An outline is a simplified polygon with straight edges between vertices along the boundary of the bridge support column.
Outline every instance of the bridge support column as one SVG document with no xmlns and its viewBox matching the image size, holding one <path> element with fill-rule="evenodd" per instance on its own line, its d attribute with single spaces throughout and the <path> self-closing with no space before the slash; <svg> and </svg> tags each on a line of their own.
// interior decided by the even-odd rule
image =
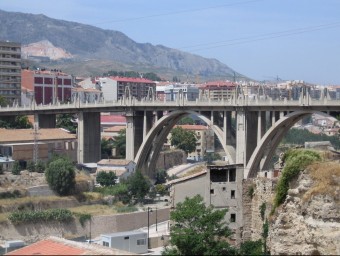
<svg viewBox="0 0 340 256">
<path fill-rule="evenodd" d="M 232 145 L 232 133 L 231 116 L 231 112 L 224 111 L 223 118 L 223 132 L 224 130 L 223 137 L 223 143 L 226 145 Z"/>
<path fill-rule="evenodd" d="M 258 115 L 257 128 L 257 144 L 259 143 L 265 133 L 266 129 L 266 112 L 264 111 L 258 111 Z"/>
<path fill-rule="evenodd" d="M 35 114 L 34 117 L 34 122 L 37 123 L 39 128 L 55 128 L 56 126 L 56 115 L 54 114 Z"/>
<path fill-rule="evenodd" d="M 152 123 L 153 119 L 153 115 L 152 111 L 144 111 L 143 122 L 143 140 L 145 139 L 147 134 L 150 130 L 152 127 L 153 121 Z"/>
<path fill-rule="evenodd" d="M 258 112 L 247 111 L 246 114 L 246 151 L 245 160 L 244 164 L 247 165 L 246 164 L 249 160 L 257 145 L 257 141 L 258 139 L 257 137 L 259 132 L 258 129 Z"/>
<path fill-rule="evenodd" d="M 245 138 L 246 132 L 245 124 L 246 126 L 245 119 L 245 115 L 244 110 L 237 110 L 236 117 L 236 164 L 244 164 L 245 162 L 246 141 L 246 136 Z"/>
<path fill-rule="evenodd" d="M 83 163 L 98 162 L 101 158 L 101 145 L 100 122 L 100 112 L 89 113 L 91 112 L 79 112 L 78 117 L 79 122 L 78 123 L 78 163 Z"/>
<path fill-rule="evenodd" d="M 126 115 L 127 126 L 126 129 L 126 159 L 129 160 L 134 160 L 135 157 L 139 148 L 143 141 L 144 131 L 143 132 L 144 124 L 144 111 L 136 111 L 134 112 L 128 112 Z M 149 126 L 147 125 L 149 124 L 145 123 L 145 127 Z M 145 122 L 147 121 L 146 119 Z"/>
</svg>

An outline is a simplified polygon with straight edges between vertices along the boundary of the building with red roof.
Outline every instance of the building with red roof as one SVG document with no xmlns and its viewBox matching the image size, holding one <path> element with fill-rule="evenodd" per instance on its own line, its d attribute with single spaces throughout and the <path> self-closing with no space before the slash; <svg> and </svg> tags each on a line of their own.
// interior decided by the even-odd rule
<svg viewBox="0 0 340 256">
<path fill-rule="evenodd" d="M 236 88 L 236 84 L 232 82 L 228 81 L 212 81 L 204 84 L 200 87 L 200 91 L 201 95 L 205 95 L 206 97 L 211 99 L 214 100 L 220 100 L 224 99 L 225 100 L 229 99 L 234 95 Z"/>
<path fill-rule="evenodd" d="M 90 244 L 72 241 L 57 237 L 50 237 L 45 239 L 24 247 L 10 252 L 4 255 L 133 255 L 133 253 L 117 249 L 105 247 L 97 244 Z"/>
</svg>

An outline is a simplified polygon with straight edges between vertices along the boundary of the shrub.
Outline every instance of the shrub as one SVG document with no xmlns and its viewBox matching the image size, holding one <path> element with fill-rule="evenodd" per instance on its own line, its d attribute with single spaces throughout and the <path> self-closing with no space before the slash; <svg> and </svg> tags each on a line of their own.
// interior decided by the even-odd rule
<svg viewBox="0 0 340 256">
<path fill-rule="evenodd" d="M 316 161 L 320 161 L 321 159 L 320 155 L 317 152 L 309 150 L 303 150 L 297 149 L 299 150 L 288 150 L 284 156 L 285 166 L 282 172 L 282 174 L 277 185 L 276 192 L 274 200 L 274 208 L 278 207 L 279 205 L 283 203 L 286 197 L 289 187 L 289 183 L 294 178 L 310 164 Z"/>
<path fill-rule="evenodd" d="M 13 175 L 20 175 L 21 171 L 21 167 L 18 161 L 15 161 L 13 165 L 12 172 Z"/>
<path fill-rule="evenodd" d="M 27 164 L 27 170 L 30 172 L 35 172 L 35 163 L 33 161 L 29 161 Z"/>
<path fill-rule="evenodd" d="M 45 171 L 46 167 L 45 163 L 43 161 L 39 160 L 36 164 L 35 167 L 35 171 L 39 173 L 43 173 Z"/>
<path fill-rule="evenodd" d="M 113 172 L 108 172 L 102 171 L 98 173 L 96 179 L 97 183 L 98 183 L 102 186 L 111 186 L 115 185 L 117 178 L 116 174 Z"/>
<path fill-rule="evenodd" d="M 85 213 L 78 213 L 74 215 L 78 216 L 79 220 L 80 223 L 82 227 L 84 227 L 86 222 L 86 221 L 91 220 L 92 216 L 91 214 Z"/>
<path fill-rule="evenodd" d="M 266 203 L 263 202 L 260 207 L 260 213 L 262 221 L 264 221 L 265 214 L 266 208 Z"/>
<path fill-rule="evenodd" d="M 42 222 L 53 221 L 64 222 L 69 221 L 73 218 L 72 215 L 71 211 L 67 209 L 48 209 L 50 210 L 38 211 L 19 211 L 11 213 L 8 218 L 14 224 L 28 223 L 33 222 L 33 223 Z"/>
</svg>

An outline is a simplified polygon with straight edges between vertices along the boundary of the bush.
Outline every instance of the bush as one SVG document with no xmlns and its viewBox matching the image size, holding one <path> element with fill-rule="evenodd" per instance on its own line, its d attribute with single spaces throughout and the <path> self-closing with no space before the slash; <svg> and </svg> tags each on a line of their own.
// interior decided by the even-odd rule
<svg viewBox="0 0 340 256">
<path fill-rule="evenodd" d="M 17 198 L 21 196 L 21 194 L 19 190 L 13 190 L 15 191 L 10 191 L 0 192 L 0 199 L 13 198 Z"/>
<path fill-rule="evenodd" d="M 20 175 L 21 171 L 21 167 L 18 161 L 15 161 L 13 165 L 12 172 L 13 175 Z"/>
<path fill-rule="evenodd" d="M 89 220 L 90 221 L 92 217 L 92 215 L 87 213 L 75 213 L 76 217 L 77 216 L 82 227 L 84 227 L 86 222 L 87 221 Z"/>
<path fill-rule="evenodd" d="M 116 174 L 113 172 L 108 172 L 102 171 L 98 173 L 96 179 L 97 183 L 98 183 L 102 186 L 111 186 L 115 185 L 117 178 Z"/>
<path fill-rule="evenodd" d="M 72 215 L 71 211 L 67 209 L 48 209 L 50 210 L 40 211 L 19 211 L 11 213 L 8 218 L 13 224 L 30 223 L 45 222 L 52 221 L 65 222 L 69 221 L 73 218 Z"/>
</svg>

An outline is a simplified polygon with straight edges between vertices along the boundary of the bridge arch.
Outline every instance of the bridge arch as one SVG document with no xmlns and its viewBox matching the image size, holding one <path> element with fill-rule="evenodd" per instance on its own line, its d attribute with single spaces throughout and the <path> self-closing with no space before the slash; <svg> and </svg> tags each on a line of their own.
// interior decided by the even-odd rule
<svg viewBox="0 0 340 256">
<path fill-rule="evenodd" d="M 305 110 L 303 111 L 295 111 L 288 114 L 282 117 L 276 122 L 270 128 L 264 135 L 253 152 L 245 168 L 244 175 L 244 179 L 255 177 L 258 170 L 268 170 L 270 162 L 274 154 L 277 147 L 284 136 L 293 125 L 300 120 L 309 115 L 313 114 L 328 115 L 322 112 L 310 110 Z"/>
<path fill-rule="evenodd" d="M 223 143 L 223 130 L 212 122 L 209 118 L 197 112 L 188 110 L 177 110 L 179 111 L 174 111 L 165 116 L 161 118 L 156 122 L 148 133 L 146 137 L 143 142 L 139 148 L 134 160 L 136 164 L 137 169 L 140 169 L 150 175 L 155 168 L 156 162 L 162 147 L 167 137 L 171 130 L 182 117 L 192 114 L 196 116 L 207 124 L 213 131 L 216 135 L 231 162 L 235 162 L 235 153 L 231 152 L 232 148 L 228 146 Z"/>
</svg>

